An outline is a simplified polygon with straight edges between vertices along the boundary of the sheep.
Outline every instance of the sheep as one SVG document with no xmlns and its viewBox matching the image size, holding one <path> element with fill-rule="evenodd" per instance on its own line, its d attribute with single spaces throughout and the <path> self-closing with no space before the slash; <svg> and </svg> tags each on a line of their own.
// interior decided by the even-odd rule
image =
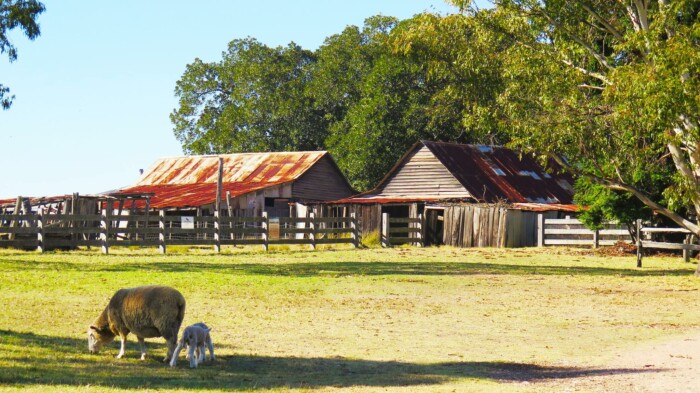
<svg viewBox="0 0 700 393">
<path fill-rule="evenodd" d="M 201 322 L 189 326 L 184 329 L 182 336 L 176 348 L 170 361 L 170 366 L 174 368 L 178 356 L 180 352 L 185 346 L 189 346 L 187 356 L 190 361 L 190 368 L 196 368 L 198 364 L 204 361 L 206 357 L 205 352 L 205 344 L 209 349 L 211 361 L 215 360 L 213 345 L 210 334 L 211 328 L 208 328 L 206 324 Z"/>
<path fill-rule="evenodd" d="M 146 352 L 144 338 L 164 337 L 167 343 L 168 349 L 164 362 L 168 362 L 172 356 L 177 340 L 180 327 L 184 318 L 186 302 L 181 293 L 173 288 L 165 286 L 143 286 L 139 287 L 120 289 L 115 293 L 102 313 L 88 329 L 88 348 L 91 353 L 97 353 L 103 345 L 112 342 L 115 336 L 119 334 L 121 341 L 121 348 L 117 358 L 121 358 L 125 355 L 126 338 L 130 331 L 136 335 L 140 345 L 141 353 L 141 360 L 145 360 Z"/>
<path fill-rule="evenodd" d="M 204 342 L 209 349 L 210 356 L 210 360 L 214 362 L 215 358 L 213 344 L 211 337 L 209 333 L 212 329 L 208 328 L 206 324 L 202 322 L 193 324 L 193 326 L 198 326 L 204 329 L 208 329 L 205 338 Z M 199 346 L 195 348 L 195 353 L 198 358 L 201 354 L 201 361 L 204 361 L 206 357 L 205 352 L 203 346 L 201 352 Z M 186 354 L 186 359 L 190 360 L 190 354 L 188 350 Z"/>
</svg>

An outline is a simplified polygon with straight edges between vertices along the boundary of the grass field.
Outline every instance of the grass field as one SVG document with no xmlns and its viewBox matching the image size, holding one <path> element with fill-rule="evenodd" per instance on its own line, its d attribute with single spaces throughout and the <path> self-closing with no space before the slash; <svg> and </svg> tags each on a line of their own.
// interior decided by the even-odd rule
<svg viewBox="0 0 700 393">
<path fill-rule="evenodd" d="M 468 391 L 507 392 L 554 391 L 549 382 L 595 373 L 615 353 L 645 342 L 680 334 L 700 327 L 700 313 L 692 311 L 700 300 L 700 279 L 693 276 L 696 265 L 675 257 L 646 257 L 642 269 L 635 268 L 635 257 L 598 256 L 589 251 L 553 249 L 497 249 L 411 248 L 313 251 L 288 250 L 263 253 L 251 248 L 218 255 L 200 251 L 160 255 L 151 250 L 112 250 L 108 257 L 93 251 L 42 253 L 0 250 L 0 391 L 185 391 L 396 391 L 403 392 Z M 118 339 L 97 354 L 88 354 L 85 331 L 118 288 L 160 283 L 178 288 L 188 301 L 184 326 L 201 320 L 211 326 L 218 360 L 191 371 L 182 354 L 175 369 L 161 363 L 166 351 L 164 339 L 148 339 L 149 357 L 141 362 L 135 336 L 129 336 L 126 357 L 117 360 Z"/>
</svg>

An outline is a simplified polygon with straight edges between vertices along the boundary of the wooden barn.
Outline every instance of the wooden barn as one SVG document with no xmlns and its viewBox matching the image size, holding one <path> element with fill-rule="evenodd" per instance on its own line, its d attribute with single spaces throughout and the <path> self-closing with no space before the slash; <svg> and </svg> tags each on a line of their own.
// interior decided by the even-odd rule
<svg viewBox="0 0 700 393">
<path fill-rule="evenodd" d="M 363 235 L 379 230 L 382 224 L 382 213 L 388 213 L 391 217 L 410 218 L 422 217 L 425 244 L 444 244 L 463 247 L 482 246 L 503 247 L 536 246 L 536 230 L 537 214 L 545 214 L 548 218 L 576 212 L 576 206 L 572 204 L 573 192 L 572 181 L 569 176 L 546 172 L 532 157 L 519 154 L 505 147 L 420 141 L 411 147 L 373 190 L 351 197 L 313 206 L 326 215 L 355 213 L 359 218 Z"/>
<path fill-rule="evenodd" d="M 225 215 L 241 217 L 260 216 L 264 210 L 272 217 L 288 217 L 295 203 L 307 203 L 345 198 L 355 193 L 327 151 L 306 152 L 274 152 L 172 157 L 159 159 L 132 185 L 111 193 L 112 198 L 139 198 L 132 203 L 123 205 L 125 209 L 140 210 L 160 210 L 186 212 L 198 215 L 213 215 L 217 201 L 217 189 L 221 189 L 220 207 Z"/>
</svg>

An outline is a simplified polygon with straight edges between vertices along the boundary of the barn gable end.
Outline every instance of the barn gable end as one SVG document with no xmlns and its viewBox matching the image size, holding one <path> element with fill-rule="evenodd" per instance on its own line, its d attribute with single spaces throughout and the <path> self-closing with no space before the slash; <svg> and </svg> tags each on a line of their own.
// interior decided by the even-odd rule
<svg viewBox="0 0 700 393">
<path fill-rule="evenodd" d="M 325 155 L 309 169 L 296 181 L 292 184 L 292 197 L 298 199 L 319 201 L 340 199 L 350 195 L 354 192 L 333 160 L 329 155 Z"/>
<path fill-rule="evenodd" d="M 445 166 L 424 144 L 412 151 L 401 161 L 399 165 L 379 187 L 375 192 L 377 196 L 382 198 L 401 197 L 410 197 L 417 198 L 421 197 L 442 198 L 468 198 L 473 197 Z"/>
</svg>

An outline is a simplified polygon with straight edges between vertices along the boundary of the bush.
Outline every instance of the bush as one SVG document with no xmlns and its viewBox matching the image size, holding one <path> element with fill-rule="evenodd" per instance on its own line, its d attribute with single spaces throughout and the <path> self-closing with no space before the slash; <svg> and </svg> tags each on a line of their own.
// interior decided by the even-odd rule
<svg viewBox="0 0 700 393">
<path fill-rule="evenodd" d="M 381 246 L 381 236 L 379 232 L 380 231 L 374 231 L 372 232 L 371 232 L 365 236 L 363 236 L 361 240 L 361 244 L 365 247 L 370 248 L 380 248 Z"/>
</svg>

